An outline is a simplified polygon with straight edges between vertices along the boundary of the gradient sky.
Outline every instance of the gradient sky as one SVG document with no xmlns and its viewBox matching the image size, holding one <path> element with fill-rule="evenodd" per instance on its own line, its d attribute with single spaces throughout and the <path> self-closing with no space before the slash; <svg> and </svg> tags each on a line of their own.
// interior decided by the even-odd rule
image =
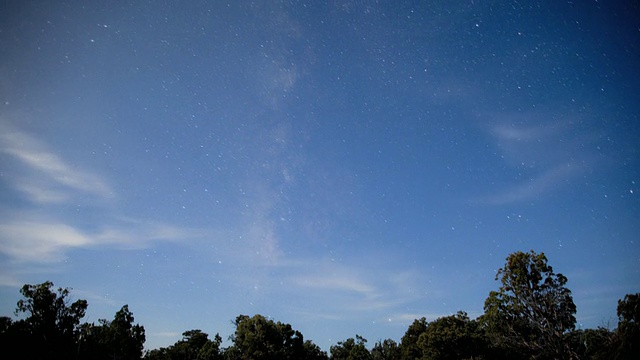
<svg viewBox="0 0 640 360">
<path fill-rule="evenodd" d="M 13 315 L 20 285 L 50 280 L 89 302 L 86 322 L 111 317 L 126 303 L 146 330 L 148 348 L 171 345 L 189 328 L 231 336 L 236 315 L 258 313 L 291 325 L 324 349 L 358 333 L 370 341 L 389 338 L 399 341 L 413 319 L 425 316 L 430 320 L 464 310 L 473 318 L 481 314 L 488 293 L 500 286 L 493 278 L 508 254 L 517 250 L 544 252 L 555 271 L 568 276 L 580 327 L 616 326 L 616 300 L 640 290 L 640 7 L 632 1 L 330 1 L 4 1 L 0 10 L 0 314 Z"/>
</svg>

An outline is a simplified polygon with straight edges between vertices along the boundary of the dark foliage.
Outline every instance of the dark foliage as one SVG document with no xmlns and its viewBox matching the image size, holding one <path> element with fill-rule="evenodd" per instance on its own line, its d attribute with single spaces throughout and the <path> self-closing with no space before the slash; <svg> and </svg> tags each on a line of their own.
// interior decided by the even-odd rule
<svg viewBox="0 0 640 360">
<path fill-rule="evenodd" d="M 371 351 L 371 358 L 374 360 L 401 360 L 401 350 L 398 344 L 394 340 L 390 339 L 386 339 L 383 341 L 378 341 L 374 346 Z"/>
<path fill-rule="evenodd" d="M 152 350 L 146 353 L 144 359 L 149 360 L 188 360 L 192 359 L 205 360 L 221 360 L 225 358 L 220 347 L 222 340 L 219 334 L 216 334 L 213 340 L 210 340 L 207 333 L 205 333 L 200 330 L 191 330 L 183 332 L 183 339 L 168 347 Z"/>
<path fill-rule="evenodd" d="M 454 315 L 439 318 L 428 324 L 425 332 L 421 334 L 418 340 L 418 344 L 424 357 L 435 360 L 462 359 L 466 359 L 477 358 L 483 355 L 485 347 L 484 338 L 477 321 L 469 319 L 468 315 L 461 311 Z"/>
<path fill-rule="evenodd" d="M 618 319 L 618 327 L 614 335 L 614 346 L 615 348 L 613 353 L 616 359 L 629 359 L 637 357 L 640 352 L 640 293 L 628 294 L 623 299 L 618 301 L 617 311 Z"/>
<path fill-rule="evenodd" d="M 485 313 L 477 319 L 470 319 L 464 311 L 429 322 L 425 318 L 417 319 L 409 326 L 399 344 L 390 339 L 380 340 L 369 351 L 365 337 L 358 335 L 331 346 L 329 355 L 288 324 L 274 321 L 261 315 L 240 315 L 235 320 L 236 331 L 230 336 L 231 346 L 222 349 L 222 337 L 217 333 L 213 339 L 199 329 L 185 331 L 181 340 L 170 346 L 143 352 L 145 337 L 144 327 L 134 323 L 133 314 L 125 304 L 111 320 L 100 319 L 97 323 L 81 323 L 88 305 L 85 300 L 70 301 L 70 289 L 54 288 L 51 282 L 23 286 L 20 291 L 23 297 L 17 304 L 15 314 L 19 318 L 0 317 L 0 347 L 3 359 L 13 360 L 32 359 L 153 360 L 329 360 L 412 360 L 479 359 L 569 359 L 574 360 L 635 359 L 640 351 L 640 293 L 626 295 L 617 305 L 618 327 L 613 332 L 605 328 L 574 330 L 576 307 L 563 275 L 554 273 L 545 256 L 532 251 L 509 254 L 504 268 L 499 269 L 497 277 L 501 282 L 500 290 L 491 292 L 485 303 Z"/>
<path fill-rule="evenodd" d="M 612 349 L 613 333 L 607 329 L 603 328 L 596 328 L 598 329 L 575 330 L 570 332 L 565 336 L 565 340 L 570 346 L 573 357 L 579 359 L 604 360 L 612 359 Z"/>
<path fill-rule="evenodd" d="M 320 359 L 327 357 L 317 346 L 310 342 L 305 342 L 302 335 L 299 331 L 293 329 L 291 325 L 267 319 L 261 315 L 256 315 L 252 317 L 241 315 L 235 319 L 236 331 L 232 337 L 233 345 L 226 352 L 226 358 L 236 360 L 272 360 L 280 359 L 284 360 L 289 359 Z"/>
<path fill-rule="evenodd" d="M 17 302 L 16 315 L 24 314 L 24 318 L 14 321 L 7 317 L 2 317 L 0 324 L 0 343 L 4 359 L 28 359 L 32 360 L 43 359 L 114 359 L 119 360 L 140 359 L 145 339 L 144 328 L 139 325 L 133 325 L 133 315 L 126 305 L 116 313 L 113 321 L 101 320 L 98 326 L 80 322 L 84 316 L 88 305 L 86 300 L 78 300 L 71 303 L 68 297 L 71 290 L 59 288 L 54 292 L 52 281 L 36 285 L 24 285 L 20 291 L 24 298 Z"/>
<path fill-rule="evenodd" d="M 513 253 L 508 256 L 504 268 L 499 269 L 496 278 L 502 283 L 498 291 L 491 291 L 485 303 L 485 313 L 481 320 L 487 332 L 492 346 L 498 353 L 544 359 L 557 359 L 568 358 L 570 354 L 569 346 L 565 341 L 565 334 L 574 329 L 576 308 L 571 295 L 571 291 L 565 286 L 568 279 L 561 274 L 556 274 L 548 263 L 545 254 L 531 251 Z"/>
<path fill-rule="evenodd" d="M 422 319 L 416 319 L 409 327 L 402 338 L 400 346 L 401 353 L 402 359 L 422 359 L 422 349 L 418 346 L 418 341 L 421 335 L 426 332 L 427 324 L 428 324 L 425 317 L 420 318 Z"/>
<path fill-rule="evenodd" d="M 365 345 L 367 341 L 365 338 L 359 335 L 356 335 L 356 338 L 350 338 L 344 341 L 340 341 L 335 345 L 330 347 L 330 359 L 335 360 L 369 360 L 373 358 Z"/>
</svg>

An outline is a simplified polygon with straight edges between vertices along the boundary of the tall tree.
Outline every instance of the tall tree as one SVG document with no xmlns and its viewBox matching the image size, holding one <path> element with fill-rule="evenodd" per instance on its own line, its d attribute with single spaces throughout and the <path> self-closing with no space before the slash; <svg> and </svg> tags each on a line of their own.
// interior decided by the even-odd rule
<svg viewBox="0 0 640 360">
<path fill-rule="evenodd" d="M 241 315 L 237 317 L 235 322 L 236 328 L 235 334 L 231 338 L 234 344 L 227 351 L 227 356 L 232 359 L 264 360 L 279 359 L 277 360 L 317 358 L 318 354 L 317 349 L 310 344 L 305 344 L 302 334 L 298 330 L 293 330 L 290 324 L 286 324 L 268 319 L 259 314 L 252 317 Z"/>
<path fill-rule="evenodd" d="M 10 359 L 17 359 L 21 358 L 18 351 L 17 344 L 21 343 L 23 337 L 26 332 L 22 329 L 17 326 L 18 324 L 11 319 L 12 318 L 3 315 L 0 319 L 0 348 L 4 354 L 3 355 L 7 355 L 5 358 Z M 13 351 L 15 355 L 8 355 Z M 24 321 L 20 323 L 24 325 Z"/>
<path fill-rule="evenodd" d="M 611 331 L 602 327 L 595 329 L 574 330 L 566 334 L 566 340 L 570 344 L 572 352 L 575 358 L 587 360 L 605 360 L 612 359 L 613 357 L 612 347 L 613 335 Z"/>
<path fill-rule="evenodd" d="M 138 324 L 133 325 L 134 319 L 133 313 L 129 310 L 128 305 L 124 305 L 115 315 L 112 321 L 104 319 L 99 319 L 99 325 L 89 324 L 84 324 L 81 331 L 78 344 L 79 352 L 79 357 L 83 359 L 126 360 L 141 359 L 143 352 L 143 348 L 145 340 L 145 332 L 144 327 Z"/>
<path fill-rule="evenodd" d="M 25 318 L 10 325 L 14 336 L 23 340 L 28 346 L 15 353 L 24 355 L 24 358 L 35 359 L 70 358 L 74 356 L 76 351 L 76 335 L 79 328 L 80 321 L 84 316 L 88 305 L 86 300 L 77 300 L 69 305 L 69 289 L 58 288 L 57 292 L 53 290 L 54 284 L 48 281 L 41 284 L 31 285 L 27 284 L 22 287 L 20 291 L 24 298 L 17 302 L 16 315 L 25 314 Z"/>
<path fill-rule="evenodd" d="M 321 348 L 310 340 L 306 340 L 304 343 L 304 355 L 306 360 L 327 360 L 328 358 L 327 353 L 321 350 Z"/>
<path fill-rule="evenodd" d="M 618 301 L 617 310 L 618 320 L 619 320 L 615 335 L 616 349 L 616 359 L 630 359 L 636 356 L 640 353 L 640 293 L 630 294 L 625 295 L 624 299 Z"/>
<path fill-rule="evenodd" d="M 484 339 L 479 330 L 478 324 L 476 320 L 470 320 L 467 314 L 461 310 L 457 314 L 449 316 L 441 317 L 428 324 L 424 333 L 419 336 L 418 344 L 422 351 L 423 357 L 434 360 L 459 359 L 467 359 L 482 356 L 484 352 Z"/>
<path fill-rule="evenodd" d="M 212 341 L 208 338 L 208 334 L 197 329 L 183 332 L 183 338 L 167 348 L 162 348 L 149 351 L 145 354 L 144 360 L 219 360 L 223 359 L 223 355 L 221 351 L 220 346 L 222 339 L 217 333 Z"/>
<path fill-rule="evenodd" d="M 575 316 L 576 308 L 569 289 L 565 287 L 568 279 L 561 274 L 555 274 L 544 253 L 537 254 L 533 250 L 529 252 L 514 252 L 507 257 L 505 266 L 497 271 L 496 280 L 500 280 L 501 285 L 498 291 L 491 291 L 485 302 L 485 313 L 482 318 L 494 346 L 505 352 L 512 352 L 511 356 L 556 359 L 568 357 L 569 347 L 564 340 L 565 333 L 575 328 Z"/>
<path fill-rule="evenodd" d="M 352 338 L 348 338 L 347 340 L 338 342 L 337 344 L 330 347 L 330 359 L 335 360 L 368 360 L 372 359 L 371 355 L 365 345 L 367 341 L 365 338 L 359 335 L 356 335 L 356 339 Z"/>
<path fill-rule="evenodd" d="M 375 343 L 371 351 L 371 356 L 372 360 L 401 360 L 401 353 L 400 348 L 394 340 L 390 339 L 386 339 L 383 341 L 379 341 Z"/>
<path fill-rule="evenodd" d="M 418 345 L 418 341 L 420 336 L 426 331 L 427 326 L 427 322 L 425 316 L 420 319 L 415 319 L 414 321 L 408 328 L 401 340 L 400 348 L 401 352 L 402 359 L 409 360 L 422 359 L 422 351 Z"/>
<path fill-rule="evenodd" d="M 124 305 L 115 315 L 111 322 L 104 322 L 105 329 L 107 332 L 108 339 L 111 345 L 112 359 L 124 360 L 135 359 L 140 359 L 142 355 L 145 340 L 146 340 L 144 327 L 138 324 L 134 324 L 134 318 L 133 313 L 129 310 L 128 305 Z"/>
</svg>

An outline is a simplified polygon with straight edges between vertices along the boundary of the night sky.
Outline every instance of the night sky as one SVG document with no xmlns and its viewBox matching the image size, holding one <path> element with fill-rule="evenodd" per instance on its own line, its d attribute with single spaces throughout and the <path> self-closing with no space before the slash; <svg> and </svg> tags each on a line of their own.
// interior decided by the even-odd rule
<svg viewBox="0 0 640 360">
<path fill-rule="evenodd" d="M 85 322 L 111 317 L 126 303 L 147 332 L 146 349 L 174 344 L 185 330 L 198 329 L 228 339 L 237 314 L 259 314 L 290 324 L 323 349 L 358 333 L 373 342 L 388 338 L 398 341 L 414 319 L 426 316 L 428 321 L 462 310 L 479 317 L 489 292 L 500 287 L 494 276 L 508 254 L 517 250 L 544 252 L 555 271 L 567 275 L 577 309 L 578 328 L 616 327 L 616 300 L 640 290 L 640 6 L 634 1 L 262 1 L 3 1 L 0 10 L 0 314 L 12 317 L 22 284 L 51 281 L 90 303 Z"/>
</svg>

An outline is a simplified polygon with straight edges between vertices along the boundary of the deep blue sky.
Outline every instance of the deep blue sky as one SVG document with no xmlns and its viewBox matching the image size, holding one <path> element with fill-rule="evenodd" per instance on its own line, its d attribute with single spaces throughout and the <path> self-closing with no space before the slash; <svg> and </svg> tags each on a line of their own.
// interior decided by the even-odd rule
<svg viewBox="0 0 640 360">
<path fill-rule="evenodd" d="M 129 3 L 108 1 L 2 2 L 0 16 L 0 311 L 11 316 L 22 284 L 50 281 L 89 301 L 88 321 L 111 317 L 126 303 L 147 332 L 147 349 L 173 344 L 183 331 L 196 328 L 227 338 L 236 315 L 259 313 L 290 324 L 324 349 L 357 333 L 370 340 L 400 339 L 414 318 L 434 319 L 461 310 L 478 317 L 489 291 L 499 288 L 494 276 L 508 254 L 516 250 L 545 252 L 555 270 L 568 276 L 580 327 L 616 326 L 615 303 L 626 294 L 640 291 L 640 88 L 640 9 L 630 1 L 444 1 L 133 1 Z"/>
</svg>

